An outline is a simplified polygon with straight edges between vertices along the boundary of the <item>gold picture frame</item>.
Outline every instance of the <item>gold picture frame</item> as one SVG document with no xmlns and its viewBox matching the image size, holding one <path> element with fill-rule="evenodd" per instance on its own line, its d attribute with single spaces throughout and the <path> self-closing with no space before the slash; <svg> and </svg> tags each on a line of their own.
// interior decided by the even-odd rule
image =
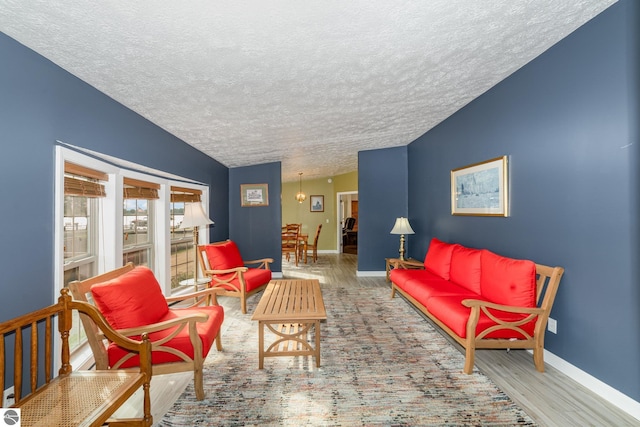
<svg viewBox="0 0 640 427">
<path fill-rule="evenodd" d="M 505 217 L 509 216 L 508 166 L 508 156 L 503 156 L 451 170 L 451 215 L 492 216 L 500 216 Z"/>
<path fill-rule="evenodd" d="M 254 207 L 267 206 L 269 205 L 268 192 L 268 184 L 241 184 L 241 207 Z"/>
</svg>

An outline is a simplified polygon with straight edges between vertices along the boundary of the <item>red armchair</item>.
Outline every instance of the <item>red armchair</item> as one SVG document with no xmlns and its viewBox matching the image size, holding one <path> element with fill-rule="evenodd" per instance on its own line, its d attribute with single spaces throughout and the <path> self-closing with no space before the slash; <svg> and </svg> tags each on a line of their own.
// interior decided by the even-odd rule
<svg viewBox="0 0 640 427">
<path fill-rule="evenodd" d="M 215 290 L 209 289 L 176 297 L 165 298 L 151 270 L 141 266 L 135 267 L 130 263 L 125 266 L 110 272 L 81 281 L 70 282 L 69 287 L 75 300 L 89 302 L 88 294 L 92 297 L 96 306 L 113 328 L 123 335 L 136 340 L 144 333 L 148 334 L 152 347 L 151 359 L 153 375 L 193 371 L 196 398 L 201 401 L 204 397 L 202 369 L 203 363 L 215 340 L 217 349 L 222 350 L 219 333 L 224 317 L 223 307 L 216 304 Z M 105 339 L 90 321 L 80 314 L 94 356 L 97 369 L 121 369 L 139 366 L 139 356 Z M 178 308 L 169 307 L 168 303 L 183 301 L 191 301 L 190 305 L 182 305 Z M 214 305 L 201 306 L 206 303 Z"/>
<path fill-rule="evenodd" d="M 249 296 L 264 289 L 273 276 L 269 265 L 274 262 L 272 258 L 266 258 L 248 261 L 243 261 L 237 245 L 230 240 L 198 246 L 198 259 L 204 275 L 211 277 L 210 287 L 217 290 L 217 295 L 230 296 L 240 298 L 241 308 L 243 314 L 247 313 L 246 301 Z M 257 265 L 250 268 L 246 265 Z"/>
</svg>

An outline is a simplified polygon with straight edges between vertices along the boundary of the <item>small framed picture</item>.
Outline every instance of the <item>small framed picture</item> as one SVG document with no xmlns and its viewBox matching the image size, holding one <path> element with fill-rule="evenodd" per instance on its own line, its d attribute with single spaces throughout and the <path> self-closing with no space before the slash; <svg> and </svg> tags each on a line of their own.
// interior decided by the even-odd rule
<svg viewBox="0 0 640 427">
<path fill-rule="evenodd" d="M 509 216 L 508 205 L 508 172 L 507 155 L 456 169 L 451 171 L 451 215 L 505 216 Z"/>
<path fill-rule="evenodd" d="M 324 196 L 322 195 L 311 195 L 310 198 L 310 211 L 313 212 L 324 212 Z"/>
<path fill-rule="evenodd" d="M 241 184 L 241 207 L 249 207 L 268 206 L 269 203 L 268 198 L 268 184 Z"/>
</svg>

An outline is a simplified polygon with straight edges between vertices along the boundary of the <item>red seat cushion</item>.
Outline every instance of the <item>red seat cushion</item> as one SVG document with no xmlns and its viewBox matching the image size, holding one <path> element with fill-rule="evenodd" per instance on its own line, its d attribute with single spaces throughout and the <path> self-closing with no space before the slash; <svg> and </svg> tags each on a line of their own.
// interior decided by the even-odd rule
<svg viewBox="0 0 640 427">
<path fill-rule="evenodd" d="M 227 242 L 207 245 L 205 248 L 210 267 L 214 270 L 225 270 L 244 266 L 244 263 L 238 248 L 234 241 L 227 241 Z"/>
<path fill-rule="evenodd" d="M 466 338 L 466 327 L 469 317 L 471 309 L 462 305 L 462 301 L 469 298 L 463 295 L 456 296 L 438 296 L 428 299 L 426 307 L 428 311 L 436 317 L 456 334 L 462 338 Z M 500 338 L 507 339 L 511 338 L 522 339 L 526 338 L 522 334 L 512 330 L 504 329 L 500 329 L 489 334 L 484 338 Z M 476 330 L 476 336 L 483 331 L 496 324 L 487 316 L 481 312 Z M 509 321 L 515 321 L 523 319 L 526 315 L 503 312 L 492 310 L 492 312 L 498 319 Z M 520 327 L 532 337 L 535 325 L 535 319 Z"/>
<path fill-rule="evenodd" d="M 391 282 L 392 282 L 401 288 L 403 288 L 404 284 L 410 280 L 418 279 L 419 280 L 427 280 L 432 277 L 440 277 L 435 274 L 427 270 L 417 269 L 391 269 L 389 276 Z"/>
<path fill-rule="evenodd" d="M 246 288 L 245 292 L 250 292 L 259 287 L 268 283 L 272 277 L 272 273 L 270 269 L 249 268 L 243 275 L 245 280 Z M 211 285 L 233 291 L 238 291 L 240 288 L 239 278 L 236 277 L 235 279 L 231 281 L 229 285 L 223 284 L 221 285 L 216 283 L 216 279 L 212 280 Z M 228 275 L 222 275 L 218 277 L 222 280 L 232 276 L 233 274 Z"/>
<path fill-rule="evenodd" d="M 482 252 L 482 267 L 481 288 L 484 298 L 495 303 L 506 305 L 510 305 L 524 307 L 536 307 L 536 267 L 534 262 L 529 260 L 519 260 L 500 256 L 485 249 Z"/>
<path fill-rule="evenodd" d="M 210 350 L 224 320 L 224 314 L 223 307 L 219 306 L 208 306 L 204 307 L 182 308 L 171 309 L 167 312 L 165 317 L 159 321 L 171 320 L 192 313 L 204 313 L 208 315 L 207 322 L 196 323 L 197 332 L 202 341 L 202 356 L 206 357 Z M 194 354 L 193 347 L 190 340 L 188 327 L 184 327 L 178 334 L 163 346 L 177 349 L 185 353 L 188 357 L 193 358 Z M 109 366 L 113 366 L 119 360 L 130 352 L 112 343 L 108 347 Z M 162 351 L 152 351 L 152 364 L 158 364 L 179 361 L 181 360 L 178 356 Z M 176 328 L 169 328 L 171 329 L 150 333 L 149 337 L 152 342 L 156 341 L 171 334 Z M 121 365 L 122 368 L 139 366 L 139 356 L 136 355 Z"/>
<path fill-rule="evenodd" d="M 156 323 L 168 313 L 169 309 L 160 287 L 152 271 L 145 266 L 139 266 L 117 278 L 91 286 L 91 292 L 96 305 L 111 326 L 115 329 L 123 329 Z"/>
<path fill-rule="evenodd" d="M 454 247 L 459 246 L 457 245 L 443 242 L 436 238 L 432 238 L 424 262 L 425 268 L 431 271 L 446 280 L 450 280 L 450 267 L 452 254 Z"/>
<path fill-rule="evenodd" d="M 460 245 L 456 245 L 453 249 L 451 258 L 450 279 L 453 282 L 468 289 L 477 294 L 481 294 L 481 250 L 469 248 Z"/>
</svg>

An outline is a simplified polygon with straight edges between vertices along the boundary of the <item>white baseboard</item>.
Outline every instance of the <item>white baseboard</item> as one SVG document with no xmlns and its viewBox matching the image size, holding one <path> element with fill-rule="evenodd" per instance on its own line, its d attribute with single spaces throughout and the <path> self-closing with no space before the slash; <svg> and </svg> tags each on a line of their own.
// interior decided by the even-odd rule
<svg viewBox="0 0 640 427">
<path fill-rule="evenodd" d="M 359 277 L 386 277 L 386 271 L 356 271 L 356 276 Z"/>
<path fill-rule="evenodd" d="M 605 400 L 619 408 L 640 421 L 640 402 L 636 401 L 623 393 L 578 368 L 545 349 L 544 352 L 544 361 L 556 369 L 574 380 Z"/>
</svg>

